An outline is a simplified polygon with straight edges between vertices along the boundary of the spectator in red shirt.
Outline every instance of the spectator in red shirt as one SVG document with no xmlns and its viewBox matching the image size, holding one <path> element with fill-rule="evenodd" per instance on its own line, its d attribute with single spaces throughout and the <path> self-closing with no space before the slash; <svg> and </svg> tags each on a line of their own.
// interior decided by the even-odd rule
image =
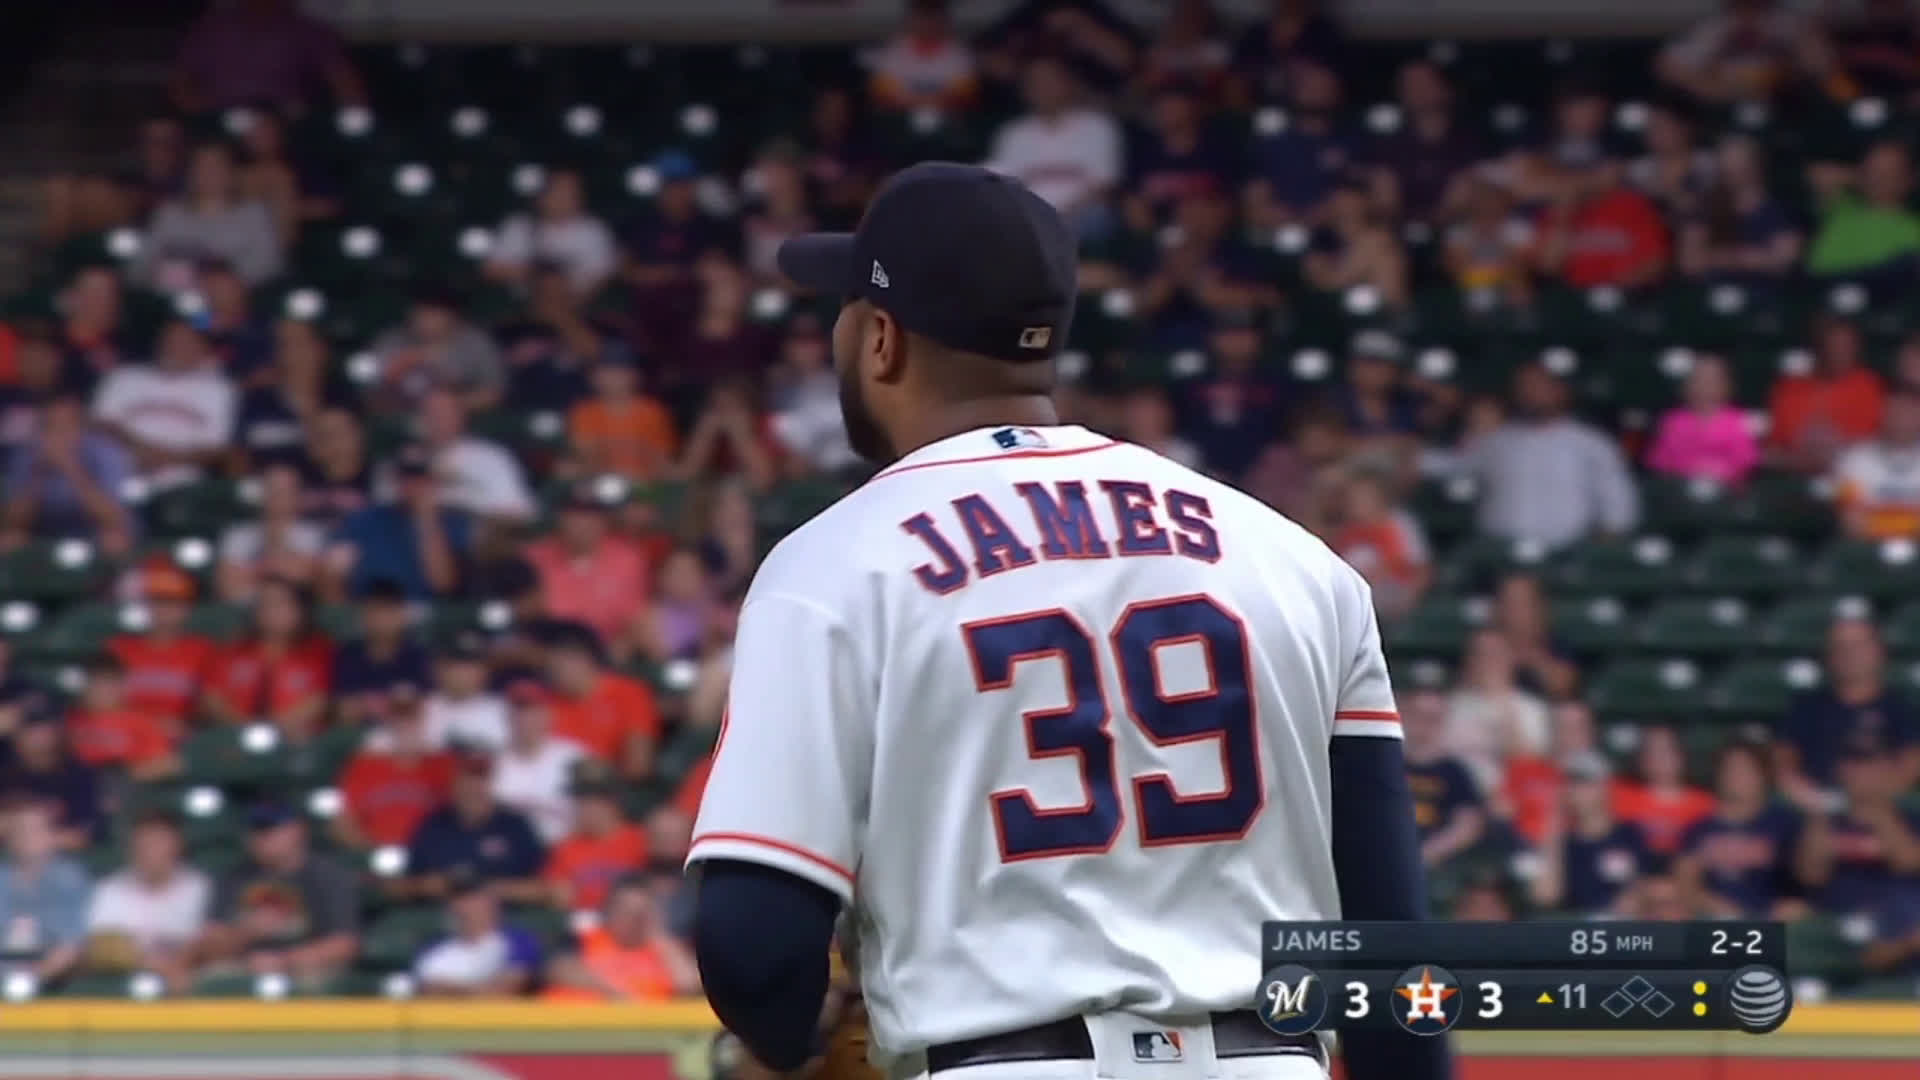
<svg viewBox="0 0 1920 1080">
<path fill-rule="evenodd" d="M 538 573 L 545 611 L 553 617 L 578 621 L 591 628 L 619 654 L 634 624 L 647 610 L 650 582 L 645 560 L 634 542 L 610 532 L 607 503 L 588 480 L 571 487 L 551 536 L 529 545 L 524 555 Z"/>
<path fill-rule="evenodd" d="M 1670 238 L 1657 208 L 1648 198 L 1622 183 L 1619 168 L 1609 165 L 1588 170 L 1567 184 L 1562 195 L 1541 215 L 1537 256 L 1540 270 L 1580 289 L 1606 286 L 1630 290 L 1654 283 L 1666 273 L 1670 257 Z"/>
<path fill-rule="evenodd" d="M 192 577 L 164 561 L 135 573 L 132 586 L 146 617 L 146 629 L 141 633 L 115 635 L 106 645 L 124 670 L 125 707 L 159 721 L 170 736 L 177 736 L 192 716 L 219 647 L 207 637 L 187 631 L 187 625 L 197 588 Z"/>
<path fill-rule="evenodd" d="M 1662 857 L 1674 855 L 1689 827 L 1712 814 L 1716 804 L 1711 793 L 1687 783 L 1685 754 L 1674 728 L 1662 725 L 1644 728 L 1636 762 L 1636 777 L 1615 784 L 1613 795 L 1615 816 L 1639 826 L 1651 851 Z"/>
<path fill-rule="evenodd" d="M 126 703 L 124 672 L 120 661 L 108 653 L 94 659 L 87 665 L 86 680 L 79 702 L 67 715 L 68 743 L 74 758 L 93 768 L 123 768 L 131 778 L 144 781 L 158 779 L 178 771 L 174 734 L 166 724 L 153 716 L 130 709 Z"/>
<path fill-rule="evenodd" d="M 626 819 L 619 798 L 619 783 L 603 769 L 589 770 L 583 762 L 582 771 L 568 790 L 577 801 L 574 829 L 551 849 L 543 875 L 552 890 L 552 904 L 565 910 L 598 910 L 615 882 L 644 868 L 648 854 L 648 833 Z"/>
<path fill-rule="evenodd" d="M 455 765 L 450 754 L 433 749 L 424 718 L 423 701 L 417 688 L 401 685 L 388 690 L 371 704 L 379 726 L 370 732 L 339 778 L 339 788 L 345 805 L 334 821 L 335 838 L 345 849 L 354 850 L 407 843 L 422 818 L 450 796 Z"/>
<path fill-rule="evenodd" d="M 604 670 L 604 651 L 592 629 L 578 623 L 556 625 L 545 646 L 548 677 L 558 693 L 552 708 L 553 733 L 576 742 L 630 780 L 644 780 L 653 774 L 655 749 L 662 725 L 654 694 L 644 683 Z"/>
<path fill-rule="evenodd" d="M 1813 334 L 1814 370 L 1808 374 L 1784 376 L 1772 386 L 1769 413 L 1768 446 L 1779 465 L 1810 472 L 1825 471 L 1844 448 L 1874 437 L 1880 430 L 1886 393 L 1882 378 L 1864 364 L 1862 336 L 1856 325 L 1837 317 L 1821 319 Z"/>
<path fill-rule="evenodd" d="M 324 639 L 312 631 L 310 616 L 311 602 L 304 589 L 282 580 L 269 579 L 261 585 L 254 611 L 255 628 L 248 638 L 225 650 L 215 663 L 208 682 L 207 712 L 222 723 L 271 722 L 281 729 L 282 735 L 298 743 L 308 740 L 318 729 L 327 703 L 331 676 L 331 649 Z"/>
</svg>

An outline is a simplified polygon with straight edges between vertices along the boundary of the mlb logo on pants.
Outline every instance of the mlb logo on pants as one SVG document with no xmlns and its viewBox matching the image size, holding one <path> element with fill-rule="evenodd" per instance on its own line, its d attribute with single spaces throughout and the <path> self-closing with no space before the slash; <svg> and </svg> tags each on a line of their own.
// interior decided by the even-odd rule
<svg viewBox="0 0 1920 1080">
<path fill-rule="evenodd" d="M 1183 1057 L 1179 1032 L 1171 1031 L 1136 1032 L 1132 1035 L 1133 1055 L 1137 1062 L 1178 1062 Z"/>
</svg>

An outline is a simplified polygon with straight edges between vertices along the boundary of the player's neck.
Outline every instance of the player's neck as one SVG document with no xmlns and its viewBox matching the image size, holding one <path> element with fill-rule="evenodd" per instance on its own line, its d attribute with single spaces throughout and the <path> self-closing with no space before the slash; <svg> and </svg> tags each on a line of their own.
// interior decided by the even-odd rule
<svg viewBox="0 0 1920 1080">
<path fill-rule="evenodd" d="M 897 443 L 899 456 L 903 457 L 919 449 L 952 436 L 988 427 L 1017 426 L 1052 426 L 1061 423 L 1053 399 L 1045 395 L 1011 395 L 981 398 L 945 405 L 919 419 Z"/>
</svg>

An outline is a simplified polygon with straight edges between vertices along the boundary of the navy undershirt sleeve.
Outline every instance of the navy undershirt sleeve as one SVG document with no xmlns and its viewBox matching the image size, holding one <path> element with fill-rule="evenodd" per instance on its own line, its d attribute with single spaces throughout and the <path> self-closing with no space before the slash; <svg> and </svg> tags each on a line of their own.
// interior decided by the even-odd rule
<svg viewBox="0 0 1920 1080">
<path fill-rule="evenodd" d="M 1400 739 L 1346 736 L 1331 739 L 1332 850 L 1343 918 L 1351 920 L 1424 920 L 1427 916 L 1425 881 Z M 1418 1036 L 1396 1030 L 1357 1032 L 1341 1040 L 1349 1080 L 1448 1080 L 1454 1074 L 1447 1038 Z"/>
<path fill-rule="evenodd" d="M 799 1068 L 822 1050 L 818 1024 L 829 983 L 829 950 L 841 901 L 829 890 L 785 871 L 745 861 L 715 859 L 699 863 L 693 924 L 693 944 L 706 995 L 717 1017 L 763 1065 L 782 1072 Z"/>
</svg>

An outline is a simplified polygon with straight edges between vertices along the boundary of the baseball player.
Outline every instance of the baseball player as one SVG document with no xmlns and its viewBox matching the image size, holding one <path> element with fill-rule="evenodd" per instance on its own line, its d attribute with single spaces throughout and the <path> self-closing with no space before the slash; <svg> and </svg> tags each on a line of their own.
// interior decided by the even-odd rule
<svg viewBox="0 0 1920 1080">
<path fill-rule="evenodd" d="M 1270 1032 L 1254 1014 L 1263 919 L 1420 919 L 1424 892 L 1393 700 L 1367 585 L 1319 541 L 1252 498 L 1146 450 L 1059 421 L 1050 397 L 1076 294 L 1075 238 L 1051 206 L 1014 181 L 972 166 L 928 162 L 897 173 L 875 196 L 855 233 L 793 238 L 778 253 L 782 272 L 808 288 L 845 297 L 831 340 L 852 446 L 884 467 L 874 478 L 780 542 L 756 574 L 739 619 L 729 707 L 688 859 L 697 876 L 695 948 L 712 1008 L 759 1062 L 776 1071 L 800 1070 L 821 1054 L 829 939 L 848 906 L 875 1056 L 893 1076 L 1307 1080 L 1326 1074 L 1322 1042 Z M 1351 1080 L 1429 1080 L 1450 1070 L 1444 1042 L 1370 1033 L 1344 1047 Z"/>
</svg>

